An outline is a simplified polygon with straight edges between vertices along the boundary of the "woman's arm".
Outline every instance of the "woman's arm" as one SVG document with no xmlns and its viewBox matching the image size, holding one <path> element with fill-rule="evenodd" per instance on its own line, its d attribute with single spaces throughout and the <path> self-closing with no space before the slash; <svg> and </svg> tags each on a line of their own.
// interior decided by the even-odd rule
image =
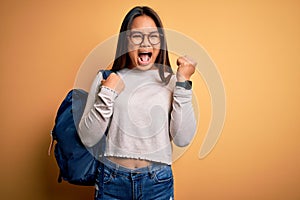
<svg viewBox="0 0 300 200">
<path fill-rule="evenodd" d="M 96 144 L 103 136 L 109 124 L 110 118 L 113 112 L 113 105 L 115 100 L 118 95 L 116 91 L 105 86 L 100 86 L 103 80 L 102 73 L 98 73 L 98 74 L 93 83 L 90 90 L 84 112 L 82 117 L 79 123 L 78 133 L 84 145 L 90 147 Z"/>
<path fill-rule="evenodd" d="M 174 90 L 173 97 L 171 116 L 170 127 L 170 133 L 172 138 L 174 142 L 177 146 L 187 146 L 191 141 L 195 133 L 196 129 L 196 123 L 192 101 L 192 92 L 191 88 L 185 88 L 180 86 L 176 86 Z M 177 81 L 181 82 L 185 82 L 186 80 L 190 80 L 191 76 L 195 73 L 195 67 L 197 64 L 193 59 L 187 56 L 177 58 L 177 63 L 178 66 L 176 76 Z"/>
</svg>

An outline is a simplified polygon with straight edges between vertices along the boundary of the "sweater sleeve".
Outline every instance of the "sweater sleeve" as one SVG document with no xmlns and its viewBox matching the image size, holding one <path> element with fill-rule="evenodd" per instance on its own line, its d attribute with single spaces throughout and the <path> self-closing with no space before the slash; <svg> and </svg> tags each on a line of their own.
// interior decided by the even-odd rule
<svg viewBox="0 0 300 200">
<path fill-rule="evenodd" d="M 172 138 L 175 145 L 182 147 L 186 146 L 190 143 L 193 138 L 196 131 L 196 123 L 193 106 L 192 103 L 192 90 L 188 90 L 184 88 L 177 86 L 174 88 L 173 98 L 171 115 L 170 128 L 170 133 Z"/>
<path fill-rule="evenodd" d="M 93 83 L 90 90 L 84 112 L 81 119 L 79 123 L 78 132 L 80 138 L 84 145 L 90 147 L 96 144 L 103 136 L 109 124 L 110 118 L 112 115 L 114 102 L 118 94 L 113 90 L 109 88 L 104 86 L 100 86 L 101 80 L 103 79 L 101 73 L 99 73 Z"/>
</svg>

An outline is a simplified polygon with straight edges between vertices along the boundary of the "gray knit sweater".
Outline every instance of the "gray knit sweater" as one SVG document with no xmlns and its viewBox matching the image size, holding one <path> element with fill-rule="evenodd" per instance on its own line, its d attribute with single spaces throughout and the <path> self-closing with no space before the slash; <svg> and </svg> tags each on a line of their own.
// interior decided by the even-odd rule
<svg viewBox="0 0 300 200">
<path fill-rule="evenodd" d="M 78 128 L 79 135 L 83 143 L 87 146 L 94 146 L 104 135 L 105 130 L 109 127 L 106 142 L 105 156 L 113 156 L 117 157 L 141 159 L 168 164 L 172 164 L 172 145 L 171 141 L 178 146 L 186 146 L 191 142 L 196 130 L 196 122 L 192 102 L 192 91 L 175 85 L 177 76 L 173 75 L 169 83 L 166 85 L 162 83 L 157 69 L 144 71 L 136 69 L 129 69 L 125 68 L 117 72 L 124 82 L 125 86 L 124 90 L 118 95 L 115 91 L 107 87 L 101 86 L 102 74 L 98 74 L 93 83 L 90 90 L 86 106 Z"/>
</svg>

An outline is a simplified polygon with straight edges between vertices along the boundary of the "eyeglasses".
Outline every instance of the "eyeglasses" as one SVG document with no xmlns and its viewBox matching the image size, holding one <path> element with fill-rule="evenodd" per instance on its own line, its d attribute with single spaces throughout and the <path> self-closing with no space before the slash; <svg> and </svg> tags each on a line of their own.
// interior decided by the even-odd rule
<svg viewBox="0 0 300 200">
<path fill-rule="evenodd" d="M 159 43 L 160 43 L 160 36 L 162 36 L 163 35 L 158 32 L 152 32 L 149 34 L 144 34 L 140 32 L 131 32 L 129 36 L 130 39 L 133 44 L 138 45 L 142 44 L 144 40 L 144 39 L 146 35 L 149 42 L 151 45 L 155 45 Z"/>
</svg>

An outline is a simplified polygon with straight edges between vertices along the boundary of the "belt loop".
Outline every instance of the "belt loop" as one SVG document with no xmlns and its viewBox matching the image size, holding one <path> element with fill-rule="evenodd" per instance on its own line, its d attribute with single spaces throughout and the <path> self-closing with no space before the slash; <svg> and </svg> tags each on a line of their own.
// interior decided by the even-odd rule
<svg viewBox="0 0 300 200">
<path fill-rule="evenodd" d="M 114 166 L 113 175 L 112 173 L 113 177 L 116 177 L 117 173 L 119 169 L 120 165 L 116 163 L 114 163 L 115 167 Z"/>
<path fill-rule="evenodd" d="M 148 171 L 150 174 L 152 170 L 152 165 L 150 164 L 151 165 L 147 165 Z"/>
<path fill-rule="evenodd" d="M 154 170 L 152 169 L 153 167 L 153 165 L 151 164 L 147 166 L 149 175 L 152 179 L 153 178 L 155 174 Z"/>
<path fill-rule="evenodd" d="M 119 169 L 120 165 L 116 163 L 114 164 L 116 165 L 115 169 L 116 173 Z"/>
</svg>

